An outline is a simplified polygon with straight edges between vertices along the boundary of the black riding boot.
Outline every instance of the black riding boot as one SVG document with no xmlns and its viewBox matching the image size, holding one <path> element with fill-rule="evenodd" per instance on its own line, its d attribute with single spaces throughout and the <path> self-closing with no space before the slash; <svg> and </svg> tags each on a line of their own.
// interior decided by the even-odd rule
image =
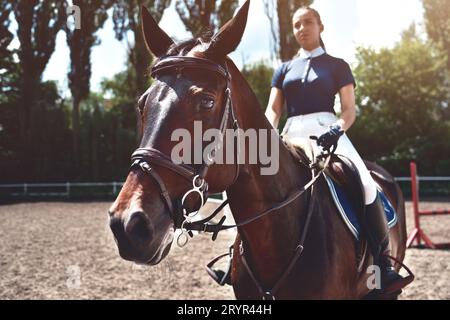
<svg viewBox="0 0 450 320">
<path fill-rule="evenodd" d="M 368 243 L 374 258 L 374 264 L 379 266 L 381 273 L 381 291 L 386 294 L 390 294 L 398 292 L 410 282 L 408 281 L 396 272 L 392 265 L 390 258 L 387 256 L 390 250 L 389 239 L 389 231 L 382 201 L 378 192 L 376 199 L 372 204 L 366 206 L 365 216 L 363 220 L 363 226 Z"/>
<path fill-rule="evenodd" d="M 218 284 L 222 286 L 227 285 L 232 285 L 231 280 L 231 263 L 230 263 L 225 271 L 221 270 L 213 270 L 217 278 L 214 278 Z"/>
</svg>

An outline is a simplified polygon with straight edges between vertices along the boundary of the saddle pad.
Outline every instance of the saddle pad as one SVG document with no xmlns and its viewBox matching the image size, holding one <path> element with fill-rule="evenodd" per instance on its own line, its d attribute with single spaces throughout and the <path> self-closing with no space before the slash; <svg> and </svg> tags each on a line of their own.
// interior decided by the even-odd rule
<svg viewBox="0 0 450 320">
<path fill-rule="evenodd" d="M 333 198 L 335 204 L 341 216 L 351 232 L 358 241 L 360 238 L 360 234 L 361 228 L 357 217 L 358 217 L 357 213 L 343 188 L 336 183 L 329 177 L 325 175 L 326 180 Z M 388 199 L 379 186 L 377 186 L 378 192 L 382 201 L 384 206 L 384 210 L 388 223 L 389 228 L 393 228 L 397 222 L 397 215 L 393 207 Z"/>
</svg>

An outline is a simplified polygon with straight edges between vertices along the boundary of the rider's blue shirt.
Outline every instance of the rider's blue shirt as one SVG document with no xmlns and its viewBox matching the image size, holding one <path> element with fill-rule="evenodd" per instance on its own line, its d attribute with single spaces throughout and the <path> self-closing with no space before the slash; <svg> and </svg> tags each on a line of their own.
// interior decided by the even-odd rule
<svg viewBox="0 0 450 320">
<path fill-rule="evenodd" d="M 274 74 L 272 81 L 272 86 L 282 90 L 287 104 L 288 117 L 308 114 L 320 112 L 329 112 L 334 113 L 335 96 L 341 88 L 349 84 L 356 85 L 353 75 L 349 66 L 344 60 L 330 56 L 320 47 L 310 52 L 302 50 L 299 57 L 282 64 Z"/>
</svg>

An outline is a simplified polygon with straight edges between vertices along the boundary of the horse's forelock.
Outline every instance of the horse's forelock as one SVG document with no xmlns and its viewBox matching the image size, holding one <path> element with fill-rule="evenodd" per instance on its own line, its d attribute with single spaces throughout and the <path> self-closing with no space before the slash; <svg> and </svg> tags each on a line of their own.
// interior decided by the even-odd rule
<svg viewBox="0 0 450 320">
<path fill-rule="evenodd" d="M 180 43 L 174 44 L 169 48 L 166 54 L 166 56 L 185 56 L 193 52 L 205 52 L 208 48 L 210 43 L 208 39 L 203 37 L 199 37 L 201 38 L 196 38 L 185 41 Z"/>
<path fill-rule="evenodd" d="M 180 43 L 176 43 L 171 46 L 168 50 L 165 56 L 193 56 L 201 58 L 216 60 L 208 54 L 207 50 L 210 48 L 211 40 L 214 34 L 213 29 L 208 29 L 202 33 L 200 37 L 191 39 Z"/>
</svg>

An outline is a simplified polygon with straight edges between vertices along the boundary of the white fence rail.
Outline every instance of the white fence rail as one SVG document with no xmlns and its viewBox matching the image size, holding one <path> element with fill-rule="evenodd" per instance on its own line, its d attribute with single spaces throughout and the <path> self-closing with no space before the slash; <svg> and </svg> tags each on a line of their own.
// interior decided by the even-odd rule
<svg viewBox="0 0 450 320">
<path fill-rule="evenodd" d="M 0 195 L 4 195 L 5 191 L 10 196 L 54 196 L 71 197 L 71 191 L 75 188 L 83 188 L 104 187 L 111 188 L 111 194 L 115 195 L 125 183 L 121 182 L 97 183 L 77 183 L 67 182 L 65 183 L 33 183 L 11 184 L 0 184 Z M 44 192 L 43 189 L 52 190 Z"/>
<path fill-rule="evenodd" d="M 120 190 L 124 183 L 122 182 L 96 183 L 77 183 L 67 182 L 65 183 L 32 183 L 10 184 L 0 184 L 0 196 L 19 196 L 28 197 L 39 196 L 43 197 L 48 196 L 48 197 L 57 196 L 70 198 L 75 188 L 93 188 L 97 187 L 106 188 L 110 188 L 109 195 L 116 195 Z M 418 177 L 419 181 L 442 182 L 450 182 L 450 177 L 424 177 Z M 412 177 L 398 177 L 394 180 L 401 182 L 410 182 Z"/>
<path fill-rule="evenodd" d="M 418 180 L 421 181 L 429 181 L 434 182 L 438 181 L 439 182 L 443 181 L 446 182 L 450 181 L 450 177 L 422 177 L 418 176 Z M 411 181 L 411 177 L 396 177 L 395 179 L 396 181 L 405 182 L 409 182 Z"/>
</svg>

